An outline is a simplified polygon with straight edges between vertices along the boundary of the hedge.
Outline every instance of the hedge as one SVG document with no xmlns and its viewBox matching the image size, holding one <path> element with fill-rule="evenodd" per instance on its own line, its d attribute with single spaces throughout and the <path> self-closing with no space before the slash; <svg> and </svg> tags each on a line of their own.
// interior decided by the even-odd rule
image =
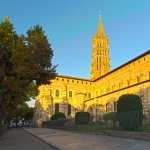
<svg viewBox="0 0 150 150">
<path fill-rule="evenodd" d="M 104 121 L 107 121 L 105 122 L 110 121 L 116 121 L 117 119 L 117 117 L 116 112 L 106 112 L 108 113 L 104 113 L 103 116 Z"/>
<path fill-rule="evenodd" d="M 63 127 L 66 122 L 66 118 L 64 113 L 60 112 L 57 112 L 51 116 L 50 121 L 49 121 L 44 125 L 47 127 L 54 128 L 58 128 Z"/>
<path fill-rule="evenodd" d="M 64 113 L 60 112 L 57 112 L 51 116 L 50 120 L 65 119 L 66 119 L 66 117 Z"/>
<path fill-rule="evenodd" d="M 86 112 L 77 112 L 75 115 L 75 124 L 81 125 L 84 124 L 88 124 L 90 120 L 90 113 Z"/>
<path fill-rule="evenodd" d="M 128 94 L 120 96 L 118 101 L 117 104 L 117 117 L 119 122 L 119 126 L 127 130 L 136 130 L 142 126 L 143 116 L 143 114 L 142 101 L 138 95 L 131 94 Z"/>
</svg>

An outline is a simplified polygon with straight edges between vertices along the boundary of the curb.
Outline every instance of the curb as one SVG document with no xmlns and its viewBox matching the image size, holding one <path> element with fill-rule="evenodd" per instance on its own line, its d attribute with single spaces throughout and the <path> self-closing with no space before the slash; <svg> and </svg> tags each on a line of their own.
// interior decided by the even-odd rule
<svg viewBox="0 0 150 150">
<path fill-rule="evenodd" d="M 29 134 L 43 142 L 56 150 L 62 150 L 60 149 L 54 145 L 50 143 L 47 142 L 41 138 L 36 135 L 35 135 L 29 131 L 27 131 L 27 130 L 23 128 L 24 131 Z"/>
<path fill-rule="evenodd" d="M 123 135 L 123 133 L 121 134 L 117 133 L 117 134 L 105 131 L 104 131 L 100 133 L 95 134 L 98 135 L 103 135 L 107 136 L 120 138 L 129 139 L 137 140 L 146 141 L 150 141 L 150 138 L 145 136 L 146 137 L 141 136 L 140 138 L 140 136 L 130 135 Z"/>
<path fill-rule="evenodd" d="M 105 130 L 102 134 L 104 135 L 116 137 L 130 139 L 139 140 L 146 141 L 150 141 L 150 137 L 144 136 L 143 135 L 141 136 L 137 135 L 139 136 L 133 135 L 125 135 L 117 133 L 117 134 L 109 132 L 105 132 Z"/>
<path fill-rule="evenodd" d="M 143 136 L 136 135 L 132 134 L 134 135 L 127 135 L 122 132 L 118 133 L 114 133 L 109 131 L 101 131 L 97 133 L 95 132 L 82 132 L 67 130 L 63 130 L 69 132 L 82 134 L 95 135 L 102 135 L 107 136 L 120 138 L 129 139 L 137 140 L 146 141 L 150 141 L 150 136 L 146 136 L 142 135 Z"/>
</svg>

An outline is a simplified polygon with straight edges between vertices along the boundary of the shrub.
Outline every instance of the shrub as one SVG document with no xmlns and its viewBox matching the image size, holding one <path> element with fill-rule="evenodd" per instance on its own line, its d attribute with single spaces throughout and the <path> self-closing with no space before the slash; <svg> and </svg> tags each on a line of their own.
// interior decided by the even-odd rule
<svg viewBox="0 0 150 150">
<path fill-rule="evenodd" d="M 88 124 L 90 120 L 90 114 L 87 112 L 77 112 L 75 115 L 75 124 L 81 125 L 84 124 Z"/>
<path fill-rule="evenodd" d="M 52 115 L 48 124 L 48 127 L 56 128 L 60 128 L 60 127 L 64 126 L 65 122 L 66 124 L 66 119 L 65 114 L 61 112 L 58 112 Z"/>
<path fill-rule="evenodd" d="M 42 127 L 47 128 L 58 128 L 63 127 L 66 122 L 66 120 L 62 118 L 59 118 L 61 119 L 47 121 L 43 121 L 42 126 Z"/>
<path fill-rule="evenodd" d="M 103 118 L 106 123 L 109 121 L 112 123 L 114 129 L 115 128 L 116 128 L 117 114 L 116 112 L 107 112 L 109 113 L 105 113 L 103 116 Z"/>
<path fill-rule="evenodd" d="M 44 128 L 48 128 L 50 125 L 50 121 L 43 121 L 42 124 L 43 129 Z"/>
<path fill-rule="evenodd" d="M 60 118 L 56 120 L 51 120 L 49 126 L 50 127 L 54 128 L 58 128 L 63 127 L 66 122 L 66 119 L 62 118 Z"/>
<path fill-rule="evenodd" d="M 56 112 L 58 113 L 53 114 L 50 119 L 51 120 L 64 119 L 66 119 L 65 114 L 61 112 Z"/>
<path fill-rule="evenodd" d="M 119 126 L 127 130 L 136 130 L 140 127 L 142 126 L 143 117 L 143 113 L 142 102 L 139 96 L 137 95 L 129 94 L 124 95 L 120 96 L 118 101 L 117 104 L 117 115 L 119 123 Z"/>
<path fill-rule="evenodd" d="M 107 112 L 109 113 L 105 113 L 103 116 L 104 121 L 107 121 L 105 122 L 110 121 L 116 121 L 117 120 L 116 116 L 116 112 Z"/>
</svg>

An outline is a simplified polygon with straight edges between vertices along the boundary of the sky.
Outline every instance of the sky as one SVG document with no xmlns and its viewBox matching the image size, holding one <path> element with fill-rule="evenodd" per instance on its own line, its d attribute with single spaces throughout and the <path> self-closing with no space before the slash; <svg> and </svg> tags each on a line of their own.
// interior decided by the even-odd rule
<svg viewBox="0 0 150 150">
<path fill-rule="evenodd" d="M 150 0 L 0 0 L 0 20 L 2 20 L 4 16 L 9 16 L 11 21 L 14 25 L 15 29 L 18 34 L 25 34 L 28 28 L 34 25 L 38 24 L 42 25 L 54 51 L 53 63 L 56 65 L 58 64 L 57 71 L 60 74 L 89 78 L 90 74 L 91 55 L 92 45 L 92 38 L 95 33 L 97 29 L 99 15 L 101 15 L 103 20 L 104 28 L 109 38 L 110 44 L 110 51 L 111 65 L 112 69 L 145 52 L 150 48 Z"/>
</svg>

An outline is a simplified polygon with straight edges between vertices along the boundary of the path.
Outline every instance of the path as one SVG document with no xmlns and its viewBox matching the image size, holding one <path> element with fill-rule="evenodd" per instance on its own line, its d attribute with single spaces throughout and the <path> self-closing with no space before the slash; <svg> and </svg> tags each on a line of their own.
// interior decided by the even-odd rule
<svg viewBox="0 0 150 150">
<path fill-rule="evenodd" d="M 22 129 L 11 129 L 9 130 L 4 134 L 0 138 L 0 150 L 56 150 L 56 149 L 52 147 L 44 142 L 43 142 L 37 138 L 28 133 Z"/>
<path fill-rule="evenodd" d="M 83 134 L 60 130 L 52 129 L 36 128 L 32 128 L 34 129 L 28 129 L 27 131 L 34 135 L 51 144 L 57 147 L 62 150 L 150 150 L 150 142 L 148 141 L 138 140 L 121 138 L 117 137 L 100 135 Z"/>
</svg>

